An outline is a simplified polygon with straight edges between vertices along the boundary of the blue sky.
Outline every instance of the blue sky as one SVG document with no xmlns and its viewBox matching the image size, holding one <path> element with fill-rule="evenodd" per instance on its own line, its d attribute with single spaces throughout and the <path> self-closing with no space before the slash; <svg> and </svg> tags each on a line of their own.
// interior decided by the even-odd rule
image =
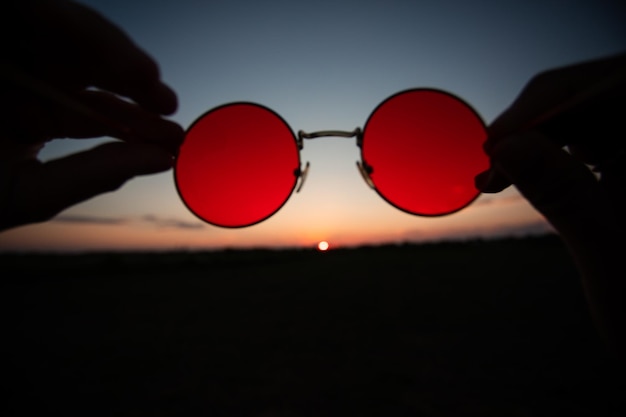
<svg viewBox="0 0 626 417">
<path fill-rule="evenodd" d="M 626 6 L 617 1 L 324 1 L 149 1 L 87 0 L 83 1 L 116 23 L 159 62 L 164 80 L 178 92 L 179 110 L 171 118 L 186 127 L 209 108 L 231 101 L 255 101 L 274 109 L 296 130 L 352 129 L 363 124 L 376 105 L 395 92 L 414 87 L 433 87 L 447 90 L 468 101 L 488 124 L 513 101 L 528 80 L 542 70 L 626 51 Z M 312 163 L 303 192 L 293 196 L 277 214 L 261 224 L 244 229 L 226 230 L 200 223 L 184 206 L 176 193 L 172 172 L 133 179 L 116 192 L 103 195 L 66 210 L 49 223 L 18 228 L 0 236 L 0 249 L 196 248 L 201 247 L 308 245 L 323 239 L 340 244 L 498 235 L 548 229 L 543 220 L 512 188 L 496 196 L 483 196 L 459 213 L 435 219 L 412 216 L 392 208 L 364 184 L 354 165 L 360 154 L 353 140 L 329 138 L 306 142 L 301 158 Z M 60 140 L 50 143 L 40 156 L 46 160 L 94 145 L 105 139 L 84 141 Z"/>
</svg>

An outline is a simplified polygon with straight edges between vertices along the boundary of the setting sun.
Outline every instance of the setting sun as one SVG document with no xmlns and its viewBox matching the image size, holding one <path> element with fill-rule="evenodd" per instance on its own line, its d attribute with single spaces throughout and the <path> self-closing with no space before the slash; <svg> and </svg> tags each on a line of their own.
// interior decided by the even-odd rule
<svg viewBox="0 0 626 417">
<path fill-rule="evenodd" d="M 326 251 L 329 249 L 329 245 L 328 242 L 324 241 L 321 241 L 317 246 L 319 251 Z"/>
</svg>

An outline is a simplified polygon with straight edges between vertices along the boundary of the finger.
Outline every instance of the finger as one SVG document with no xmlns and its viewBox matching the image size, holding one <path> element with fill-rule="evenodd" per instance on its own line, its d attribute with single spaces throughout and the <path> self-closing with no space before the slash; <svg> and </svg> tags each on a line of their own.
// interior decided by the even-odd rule
<svg viewBox="0 0 626 417">
<path fill-rule="evenodd" d="M 475 177 L 475 187 L 483 193 L 497 193 L 502 191 L 510 186 L 511 184 L 510 180 L 504 175 L 493 168 L 489 168 L 488 170 L 482 172 Z"/>
<path fill-rule="evenodd" d="M 552 142 L 550 138 L 538 132 L 530 132 L 525 134 L 510 136 L 500 141 L 492 151 L 492 159 L 493 169 L 503 176 L 518 189 L 525 198 L 554 226 L 557 231 L 568 239 L 597 242 L 598 233 L 606 229 L 606 224 L 614 215 L 600 187 L 597 179 L 588 168 Z"/>
<path fill-rule="evenodd" d="M 69 13 L 69 17 L 76 26 L 75 33 L 86 33 L 87 49 L 83 51 L 88 53 L 82 57 L 90 64 L 96 85 L 127 97 L 135 101 L 147 109 L 162 114 L 171 114 L 177 109 L 177 101 L 175 92 L 160 80 L 160 71 L 155 61 L 132 41 L 122 30 L 94 10 L 81 5 L 75 5 L 76 9 Z"/>
<path fill-rule="evenodd" d="M 500 141 L 512 135 L 536 130 L 545 134 L 557 145 L 562 147 L 567 145 L 580 160 L 588 164 L 596 164 L 609 158 L 621 145 L 617 139 L 623 131 L 622 121 L 624 113 L 624 78 L 622 69 L 626 62 L 626 54 L 575 65 L 542 73 L 532 79 L 512 105 L 491 123 L 488 129 L 488 139 L 484 145 L 485 153 L 490 154 Z M 475 177 L 475 184 L 483 193 L 497 193 L 511 185 L 510 181 L 496 169 L 491 168 Z"/>
<path fill-rule="evenodd" d="M 132 177 L 165 171 L 173 166 L 173 159 L 170 153 L 155 145 L 134 143 L 114 142 L 98 146 L 90 150 L 75 154 L 43 164 L 30 164 L 21 169 L 3 209 L 3 222 L 13 225 L 24 224 L 48 220 L 66 208 L 100 194 L 116 190 Z"/>
<path fill-rule="evenodd" d="M 531 129 L 522 127 L 517 129 L 511 126 L 524 124 L 519 120 L 524 120 L 523 112 L 512 110 L 506 111 L 489 127 L 490 137 L 484 146 L 487 153 L 492 153 L 494 148 L 498 146 L 499 141 L 506 139 L 507 135 L 527 133 L 531 130 L 545 134 L 556 145 L 563 147 L 567 146 L 568 151 L 579 160 L 585 164 L 594 166 L 603 165 L 612 160 L 624 148 L 623 137 L 626 130 L 622 121 L 626 112 L 624 97 L 624 92 L 617 88 L 579 105 L 563 113 L 551 115 L 549 119 Z M 476 186 L 482 191 L 488 193 L 498 192 L 511 184 L 496 170 L 491 169 L 476 176 Z"/>
<path fill-rule="evenodd" d="M 56 137 L 68 137 L 79 138 L 103 136 L 107 135 L 125 140 L 137 140 L 161 144 L 174 153 L 182 140 L 183 130 L 179 125 L 145 109 L 138 105 L 111 93 L 103 91 L 87 90 L 74 94 L 70 94 L 27 77 L 19 77 L 24 85 L 7 88 L 7 100 L 0 106 L 7 116 L 6 130 L 9 136 L 23 143 L 42 141 Z"/>
<path fill-rule="evenodd" d="M 62 131 L 56 132 L 57 136 L 81 138 L 107 135 L 131 142 L 141 142 L 158 144 L 175 155 L 184 137 L 184 131 L 181 126 L 174 122 L 164 119 L 153 113 L 147 112 L 141 107 L 134 103 L 129 102 L 109 93 L 101 91 L 85 91 L 78 96 L 78 100 L 89 112 L 82 114 L 78 114 L 70 109 L 60 109 L 56 111 L 65 113 L 56 117 L 57 125 Z"/>
<path fill-rule="evenodd" d="M 60 83 L 71 90 L 79 90 L 89 86 L 94 86 L 126 97 L 138 103 L 150 111 L 161 114 L 171 114 L 176 110 L 177 104 L 176 96 L 172 89 L 161 81 L 159 68 L 154 60 L 128 37 L 126 33 L 95 10 L 83 5 L 69 1 L 29 2 L 29 7 L 19 8 L 14 17 L 24 25 L 18 25 L 19 45 L 8 45 L 9 49 L 8 55 L 13 57 L 30 75 L 37 75 L 54 84 Z"/>
<path fill-rule="evenodd" d="M 620 55 L 550 70 L 537 75 L 527 84 L 513 104 L 488 126 L 488 138 L 484 146 L 487 153 L 502 139 L 512 134 L 529 130 L 540 130 L 547 134 L 558 144 L 562 146 L 576 142 L 582 138 L 588 139 L 597 136 L 599 129 L 610 132 L 615 120 L 619 120 L 623 117 L 624 103 L 623 97 L 626 86 L 624 74 L 626 70 L 626 54 Z M 597 134 L 589 136 L 589 132 Z"/>
<path fill-rule="evenodd" d="M 158 114 L 169 115 L 174 113 L 178 107 L 177 96 L 171 88 L 160 80 L 159 69 L 154 61 L 137 48 L 133 51 L 127 51 L 124 57 L 114 51 L 101 51 L 103 55 L 94 60 L 96 64 L 92 73 L 94 86 L 129 98 L 147 110 Z"/>
</svg>

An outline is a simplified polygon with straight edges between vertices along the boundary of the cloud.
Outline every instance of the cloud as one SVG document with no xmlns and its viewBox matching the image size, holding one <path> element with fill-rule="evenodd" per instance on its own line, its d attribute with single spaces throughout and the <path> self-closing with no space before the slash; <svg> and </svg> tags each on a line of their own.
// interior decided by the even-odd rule
<svg viewBox="0 0 626 417">
<path fill-rule="evenodd" d="M 98 225 L 119 225 L 129 223 L 132 219 L 120 217 L 106 217 L 83 215 L 70 215 L 66 214 L 55 217 L 52 221 L 60 223 L 85 224 Z M 196 230 L 204 228 L 205 224 L 199 222 L 191 222 L 168 218 L 160 218 L 157 216 L 148 214 L 141 217 L 139 220 L 143 222 L 159 228 L 171 228 L 189 230 Z"/>
<path fill-rule="evenodd" d="M 52 219 L 53 222 L 68 223 L 97 224 L 102 225 L 110 225 L 126 223 L 127 219 L 122 218 L 106 217 L 91 216 L 81 215 L 60 215 Z"/>
<path fill-rule="evenodd" d="M 542 235 L 556 233 L 553 228 L 546 220 L 539 220 L 523 223 L 503 223 L 480 227 L 464 228 L 456 228 L 433 230 L 413 230 L 404 234 L 403 239 L 406 241 L 413 241 L 417 242 L 431 240 L 460 240 L 482 238 L 521 237 Z"/>
<path fill-rule="evenodd" d="M 189 230 L 192 229 L 201 229 L 205 227 L 204 223 L 198 222 L 190 222 L 174 219 L 168 219 L 160 218 L 156 216 L 152 215 L 144 215 L 141 220 L 143 221 L 161 228 L 173 228 Z"/>
<path fill-rule="evenodd" d="M 487 229 L 479 230 L 479 233 L 486 237 L 502 237 L 513 236 L 518 237 L 538 235 L 551 233 L 555 233 L 554 229 L 547 221 L 541 220 L 520 224 L 507 224 L 495 225 Z"/>
</svg>

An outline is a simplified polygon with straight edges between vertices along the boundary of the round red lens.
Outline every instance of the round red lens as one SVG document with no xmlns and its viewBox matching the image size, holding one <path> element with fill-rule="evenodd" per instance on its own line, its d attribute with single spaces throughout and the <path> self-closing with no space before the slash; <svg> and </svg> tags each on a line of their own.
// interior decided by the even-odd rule
<svg viewBox="0 0 626 417">
<path fill-rule="evenodd" d="M 218 107 L 202 115 L 191 125 L 180 148 L 175 167 L 175 180 L 178 191 L 184 203 L 196 216 L 209 223 L 224 227 L 244 227 L 263 221 L 280 209 L 290 196 L 295 186 L 300 162 L 296 139 L 288 124 L 277 114 L 265 107 L 252 103 L 235 103 Z"/>
<path fill-rule="evenodd" d="M 489 161 L 481 146 L 486 138 L 486 128 L 480 116 L 464 101 L 446 92 L 430 89 L 415 89 L 405 91 L 392 96 L 379 105 L 370 116 L 364 128 L 361 153 L 364 164 L 371 169 L 370 177 L 377 191 L 383 198 L 396 207 L 411 214 L 430 216 L 449 214 L 463 208 L 472 202 L 479 194 L 474 184 L 474 176 L 489 167 Z"/>
</svg>

